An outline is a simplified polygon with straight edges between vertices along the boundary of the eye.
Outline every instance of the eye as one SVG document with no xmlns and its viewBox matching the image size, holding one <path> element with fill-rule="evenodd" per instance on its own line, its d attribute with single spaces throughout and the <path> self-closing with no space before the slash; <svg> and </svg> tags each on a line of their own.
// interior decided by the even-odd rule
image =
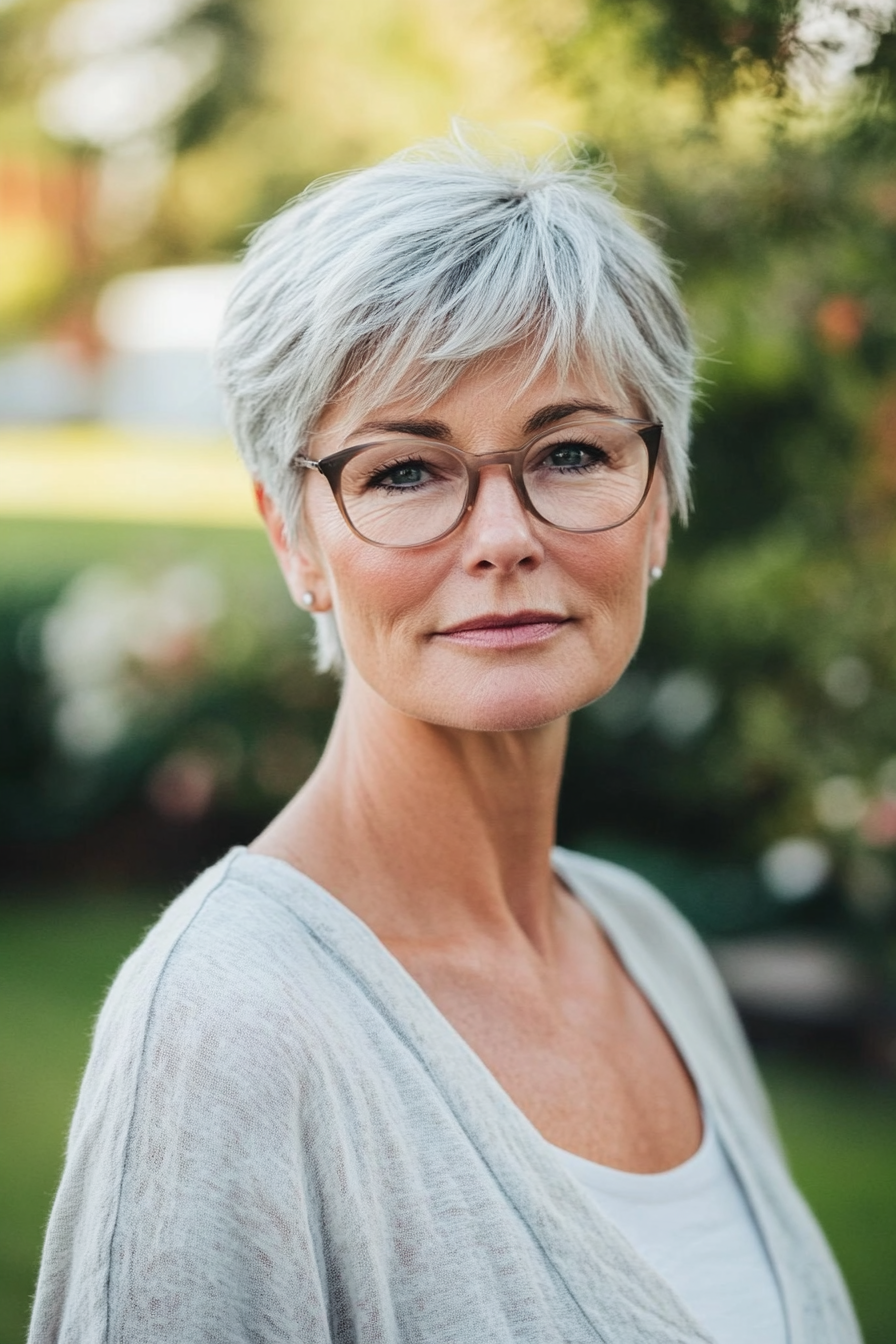
<svg viewBox="0 0 896 1344">
<path fill-rule="evenodd" d="M 546 452 L 542 460 L 542 465 L 553 468 L 571 470 L 582 470 L 608 462 L 608 456 L 599 445 L 582 442 L 569 441 L 552 445 Z"/>
<path fill-rule="evenodd" d="M 432 479 L 432 472 L 430 467 L 420 459 L 409 459 L 380 467 L 370 474 L 369 483 L 370 488 L 382 487 L 388 489 L 402 490 L 421 486 Z"/>
<path fill-rule="evenodd" d="M 427 473 L 422 463 L 416 462 L 409 462 L 393 468 L 381 475 L 380 480 L 394 487 L 409 486 L 420 484 Z"/>
</svg>

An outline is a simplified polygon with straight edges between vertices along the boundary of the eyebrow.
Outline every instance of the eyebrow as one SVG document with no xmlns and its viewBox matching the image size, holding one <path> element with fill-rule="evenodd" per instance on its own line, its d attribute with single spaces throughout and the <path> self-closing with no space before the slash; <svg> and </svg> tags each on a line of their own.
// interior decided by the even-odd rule
<svg viewBox="0 0 896 1344">
<path fill-rule="evenodd" d="M 617 408 L 603 403 L 574 400 L 543 407 L 527 420 L 523 427 L 524 434 L 532 434 L 578 412 L 585 411 L 613 417 L 620 417 L 624 414 Z"/>
<path fill-rule="evenodd" d="M 451 436 L 450 428 L 445 422 L 425 419 L 402 419 L 385 421 L 367 421 L 358 427 L 354 434 L 379 433 L 390 433 L 411 435 L 427 439 L 447 441 Z"/>
<path fill-rule="evenodd" d="M 600 402 L 589 402 L 578 400 L 572 400 L 543 407 L 533 414 L 523 425 L 523 433 L 529 435 L 582 411 L 615 417 L 623 416 L 619 408 Z M 452 437 L 450 428 L 445 422 L 432 419 L 403 419 L 382 421 L 366 421 L 355 430 L 356 434 L 376 433 L 390 433 L 408 435 L 438 441 L 448 441 Z"/>
</svg>

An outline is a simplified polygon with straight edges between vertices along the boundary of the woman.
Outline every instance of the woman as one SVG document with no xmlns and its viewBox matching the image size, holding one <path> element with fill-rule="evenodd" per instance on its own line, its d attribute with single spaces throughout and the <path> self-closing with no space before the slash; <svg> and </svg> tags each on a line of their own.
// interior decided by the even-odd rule
<svg viewBox="0 0 896 1344">
<path fill-rule="evenodd" d="M 259 232 L 250 247 L 222 334 L 219 363 L 237 441 L 256 482 L 261 511 L 292 596 L 315 616 L 321 664 L 344 669 L 343 695 L 327 750 L 309 782 L 250 848 L 235 850 L 180 896 L 119 974 L 100 1019 L 47 1241 L 30 1340 L 70 1342 L 521 1342 L 848 1344 L 859 1336 L 840 1275 L 782 1163 L 761 1087 L 729 1002 L 702 947 L 662 897 L 628 871 L 551 847 L 569 713 L 611 689 L 639 645 L 649 584 L 662 575 L 672 511 L 685 509 L 692 345 L 663 257 L 627 220 L 596 175 L 572 163 L 493 162 L 449 143 L 316 187 Z"/>
</svg>

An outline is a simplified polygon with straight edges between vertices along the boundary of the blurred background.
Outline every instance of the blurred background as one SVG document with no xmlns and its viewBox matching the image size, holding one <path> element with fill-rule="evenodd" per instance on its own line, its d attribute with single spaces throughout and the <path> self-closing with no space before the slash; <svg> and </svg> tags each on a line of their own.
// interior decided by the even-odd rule
<svg viewBox="0 0 896 1344">
<path fill-rule="evenodd" d="M 896 473 L 896 41 L 892 0 L 638 0 L 0 0 L 0 923 L 3 1140 L 0 1158 L 0 1344 L 22 1338 L 42 1234 L 93 1017 L 117 964 L 172 895 L 229 845 L 248 841 L 315 766 L 338 690 L 310 670 L 308 618 L 291 608 L 253 513 L 248 483 L 224 434 L 207 355 L 246 234 L 316 176 L 369 163 L 464 116 L 536 151 L 550 146 L 549 125 L 576 136 L 578 153 L 616 169 L 619 194 L 674 257 L 704 355 L 695 440 L 695 514 L 676 536 L 640 653 L 616 689 L 576 717 L 562 801 L 561 842 L 628 863 L 659 883 L 711 943 L 756 1043 L 797 1177 L 835 1246 L 871 1344 L 896 1340 Z"/>
</svg>

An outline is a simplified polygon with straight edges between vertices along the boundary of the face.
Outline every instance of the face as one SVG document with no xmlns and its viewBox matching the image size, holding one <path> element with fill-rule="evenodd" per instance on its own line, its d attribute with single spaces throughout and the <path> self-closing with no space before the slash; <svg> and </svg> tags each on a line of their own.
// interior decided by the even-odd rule
<svg viewBox="0 0 896 1344">
<path fill-rule="evenodd" d="M 630 661 L 642 633 L 650 568 L 664 563 L 669 525 L 666 489 L 658 471 L 642 508 L 627 523 L 603 533 L 569 533 L 547 525 L 523 509 L 505 464 L 483 468 L 476 502 L 453 533 L 434 543 L 414 549 L 384 549 L 357 538 L 345 523 L 326 479 L 309 470 L 300 543 L 290 549 L 272 505 L 262 501 L 269 529 L 294 599 L 313 591 L 316 611 L 334 610 L 349 664 L 348 688 L 357 676 L 399 712 L 443 726 L 482 731 L 523 730 L 560 718 L 609 691 Z M 527 440 L 526 424 L 535 416 L 576 401 L 596 405 L 611 401 L 599 378 L 582 373 L 562 378 L 548 367 L 521 390 L 519 350 L 474 366 L 444 395 L 426 407 L 401 399 L 359 410 L 336 405 L 323 415 L 307 450 L 317 460 L 370 439 L 368 422 L 430 422 L 441 422 L 445 441 L 473 455 L 514 449 Z M 618 414 L 637 418 L 639 410 L 630 403 L 612 407 Z"/>
</svg>

